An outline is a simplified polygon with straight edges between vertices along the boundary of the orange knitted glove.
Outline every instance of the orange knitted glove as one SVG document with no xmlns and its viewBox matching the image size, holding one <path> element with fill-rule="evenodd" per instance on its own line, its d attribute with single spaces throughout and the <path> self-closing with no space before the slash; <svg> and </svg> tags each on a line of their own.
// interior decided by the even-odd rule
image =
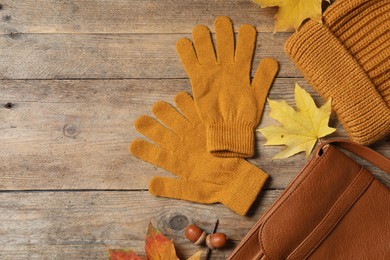
<svg viewBox="0 0 390 260">
<path fill-rule="evenodd" d="M 261 61 L 252 82 L 250 78 L 251 64 L 256 38 L 256 29 L 250 25 L 244 25 L 239 28 L 236 50 L 234 46 L 234 33 L 232 23 L 228 17 L 218 17 L 215 21 L 217 59 L 215 54 L 209 29 L 202 25 L 197 25 L 192 32 L 195 48 L 189 39 L 183 38 L 176 43 L 177 51 L 191 81 L 193 93 L 198 113 L 207 130 L 207 150 L 218 157 L 252 157 L 254 150 L 254 131 L 260 120 L 268 91 L 278 70 L 278 63 L 273 59 L 267 58 Z"/>
<path fill-rule="evenodd" d="M 152 195 L 185 200 L 202 203 L 214 203 L 219 202 L 241 215 L 245 215 L 249 208 L 256 198 L 266 180 L 268 175 L 258 168 L 243 159 L 237 158 L 222 158 L 216 157 L 207 152 L 206 145 L 206 130 L 197 113 L 193 99 L 189 94 L 181 92 L 175 97 L 176 105 L 181 113 L 167 103 L 160 101 L 153 106 L 153 111 L 156 116 L 163 124 L 148 116 L 144 115 L 138 118 L 135 123 L 136 129 L 142 134 L 152 140 L 155 144 L 139 139 L 133 141 L 130 146 L 130 151 L 134 156 L 170 171 L 180 178 L 153 177 L 149 185 L 149 190 Z"/>
</svg>

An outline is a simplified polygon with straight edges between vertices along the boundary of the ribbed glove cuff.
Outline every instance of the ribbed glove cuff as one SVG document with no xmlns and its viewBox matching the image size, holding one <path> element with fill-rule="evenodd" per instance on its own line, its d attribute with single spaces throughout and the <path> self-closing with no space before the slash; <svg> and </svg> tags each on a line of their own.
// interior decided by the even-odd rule
<svg viewBox="0 0 390 260">
<path fill-rule="evenodd" d="M 242 157 L 240 158 L 252 157 L 254 152 L 254 128 L 253 124 L 241 122 L 216 122 L 207 125 L 207 150 L 215 156 L 222 157 Z"/>
<path fill-rule="evenodd" d="M 256 199 L 258 195 L 265 183 L 268 177 L 268 175 L 260 169 L 253 165 L 243 160 L 239 162 L 239 166 L 234 172 L 234 176 L 232 176 L 233 182 L 229 183 L 229 191 L 226 196 L 222 201 L 223 204 L 237 213 L 241 215 L 246 215 L 246 214 L 253 203 Z"/>
</svg>

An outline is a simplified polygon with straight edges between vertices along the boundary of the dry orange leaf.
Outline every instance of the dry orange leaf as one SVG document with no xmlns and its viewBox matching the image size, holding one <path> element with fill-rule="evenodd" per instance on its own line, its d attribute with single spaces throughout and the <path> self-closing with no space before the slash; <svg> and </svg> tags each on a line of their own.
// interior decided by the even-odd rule
<svg viewBox="0 0 390 260">
<path fill-rule="evenodd" d="M 319 22 L 322 23 L 322 7 L 321 9 L 322 0 L 252 0 L 263 8 L 275 6 L 280 7 L 275 17 L 276 22 L 274 31 L 277 32 L 288 31 L 293 29 L 297 31 L 301 24 L 305 19 L 310 18 Z M 330 0 L 325 0 L 328 2 Z"/>
<path fill-rule="evenodd" d="M 145 246 L 145 251 L 147 256 L 149 260 L 179 260 L 176 254 L 175 248 L 172 240 L 170 240 L 167 238 L 157 229 L 150 223 L 149 224 L 148 231 L 146 235 Z"/>
<path fill-rule="evenodd" d="M 150 223 L 147 232 L 145 242 L 145 249 L 146 255 L 148 260 L 181 260 L 177 257 L 174 244 L 172 240 L 170 240 L 166 237 L 157 229 Z M 133 250 L 123 249 L 108 249 L 109 260 L 142 260 L 143 258 L 139 257 Z M 193 255 L 186 260 L 200 260 L 201 255 L 203 251 L 199 251 Z"/>
<path fill-rule="evenodd" d="M 179 260 L 176 254 L 175 247 L 173 241 L 167 238 L 157 229 L 150 223 L 147 232 L 145 242 L 145 249 L 146 255 L 148 260 Z M 133 250 L 121 249 L 108 249 L 109 259 L 112 260 L 141 260 L 144 258 L 139 257 Z"/>
</svg>

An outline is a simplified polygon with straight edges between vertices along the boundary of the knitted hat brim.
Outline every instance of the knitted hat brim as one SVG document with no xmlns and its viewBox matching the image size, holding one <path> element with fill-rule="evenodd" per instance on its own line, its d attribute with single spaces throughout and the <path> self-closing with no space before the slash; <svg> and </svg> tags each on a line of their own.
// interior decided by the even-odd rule
<svg viewBox="0 0 390 260">
<path fill-rule="evenodd" d="M 376 89 L 369 77 L 357 61 L 339 41 L 327 27 L 322 25 L 315 21 L 310 20 L 288 39 L 285 45 L 285 50 L 307 81 L 313 86 L 324 99 L 332 98 L 332 107 L 335 111 L 342 125 L 352 140 L 363 145 L 367 145 L 375 142 L 390 134 L 390 109 Z"/>
</svg>

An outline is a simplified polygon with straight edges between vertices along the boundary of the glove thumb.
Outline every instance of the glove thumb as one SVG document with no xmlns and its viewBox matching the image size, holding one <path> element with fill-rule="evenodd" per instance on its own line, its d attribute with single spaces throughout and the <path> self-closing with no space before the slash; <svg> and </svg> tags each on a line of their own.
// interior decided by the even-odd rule
<svg viewBox="0 0 390 260">
<path fill-rule="evenodd" d="M 219 202 L 216 195 L 219 189 L 217 185 L 209 183 L 203 182 L 172 178 L 162 177 L 153 177 L 149 184 L 149 192 L 155 196 L 159 196 L 164 197 L 178 199 L 207 204 Z"/>
</svg>

